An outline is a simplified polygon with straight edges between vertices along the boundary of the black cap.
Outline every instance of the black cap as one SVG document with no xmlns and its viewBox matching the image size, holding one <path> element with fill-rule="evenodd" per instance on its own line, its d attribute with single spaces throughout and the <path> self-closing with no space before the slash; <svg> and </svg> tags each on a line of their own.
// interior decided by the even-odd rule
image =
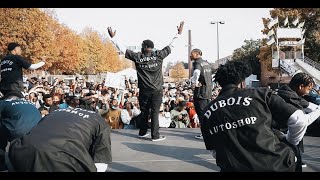
<svg viewBox="0 0 320 180">
<path fill-rule="evenodd" d="M 9 43 L 9 44 L 7 49 L 10 51 L 14 50 L 16 47 L 20 46 L 18 43 L 13 42 Z"/>
<path fill-rule="evenodd" d="M 154 48 L 154 43 L 150 40 L 144 40 L 142 44 L 142 48 Z"/>
</svg>

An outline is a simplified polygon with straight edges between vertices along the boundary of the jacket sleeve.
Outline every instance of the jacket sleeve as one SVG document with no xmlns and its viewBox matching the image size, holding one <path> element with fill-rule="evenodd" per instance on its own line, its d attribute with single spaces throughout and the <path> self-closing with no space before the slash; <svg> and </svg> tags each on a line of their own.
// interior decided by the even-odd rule
<svg viewBox="0 0 320 180">
<path fill-rule="evenodd" d="M 92 153 L 92 157 L 95 163 L 101 163 L 110 164 L 112 161 L 111 144 L 110 131 L 110 127 L 111 126 L 107 125 L 107 129 L 106 127 L 98 136 L 95 140 L 93 146 Z"/>
</svg>

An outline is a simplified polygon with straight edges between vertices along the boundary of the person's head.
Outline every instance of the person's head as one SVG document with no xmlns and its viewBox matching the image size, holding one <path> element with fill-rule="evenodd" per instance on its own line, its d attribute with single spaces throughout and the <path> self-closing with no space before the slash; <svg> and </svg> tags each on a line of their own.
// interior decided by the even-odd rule
<svg viewBox="0 0 320 180">
<path fill-rule="evenodd" d="M 92 107 L 96 107 L 97 103 L 97 102 L 96 98 L 93 98 L 93 97 L 89 99 L 90 105 Z"/>
<path fill-rule="evenodd" d="M 54 106 L 55 105 L 59 105 L 60 103 L 60 95 L 58 94 L 56 94 L 52 96 Z"/>
<path fill-rule="evenodd" d="M 180 100 L 177 107 L 179 111 L 187 110 L 186 109 L 187 105 L 187 101 L 182 100 L 181 102 Z"/>
<path fill-rule="evenodd" d="M 125 107 L 125 109 L 130 110 L 128 109 L 133 109 L 132 102 L 131 102 L 127 100 L 124 105 Z"/>
<path fill-rule="evenodd" d="M 118 101 L 115 99 L 113 99 L 110 101 L 110 105 L 111 109 L 116 110 L 118 107 Z"/>
<path fill-rule="evenodd" d="M 102 84 L 98 84 L 97 89 L 97 90 L 101 91 L 103 89 L 103 85 Z"/>
<path fill-rule="evenodd" d="M 53 102 L 52 98 L 50 94 L 45 94 L 44 96 L 43 94 L 43 99 L 46 106 L 50 106 L 54 103 Z"/>
<path fill-rule="evenodd" d="M 18 43 L 14 42 L 10 42 L 12 43 L 9 43 L 7 48 L 10 53 L 14 55 L 21 55 L 22 52 L 21 47 Z"/>
<path fill-rule="evenodd" d="M 37 101 L 37 96 L 36 92 L 30 92 L 29 95 L 29 100 L 34 102 Z"/>
<path fill-rule="evenodd" d="M 187 102 L 186 105 L 186 110 L 188 111 L 193 108 L 194 108 L 194 106 L 193 102 Z"/>
<path fill-rule="evenodd" d="M 24 98 L 24 96 L 21 91 L 11 91 L 7 93 L 1 98 L 4 99 L 19 98 Z"/>
<path fill-rule="evenodd" d="M 215 77 L 215 81 L 218 82 L 221 87 L 232 84 L 237 86 L 241 85 L 241 88 L 245 88 L 244 82 L 246 77 L 250 76 L 252 73 L 251 69 L 247 63 L 247 61 L 242 60 L 239 60 L 235 61 L 229 61 L 224 65 L 220 65 L 216 73 Z"/>
<path fill-rule="evenodd" d="M 142 47 L 141 52 L 146 54 L 152 52 L 152 51 L 154 47 L 154 43 L 150 40 L 144 40 L 142 43 Z"/>
<path fill-rule="evenodd" d="M 312 77 L 310 76 L 306 73 L 299 73 L 295 75 L 294 75 L 291 80 L 289 84 L 289 87 L 296 92 L 299 96 L 303 96 L 309 93 L 312 88 L 314 87 L 315 83 Z"/>
<path fill-rule="evenodd" d="M 71 107 L 74 108 L 75 108 L 80 104 L 79 99 L 77 96 L 68 96 L 66 99 L 67 104 Z"/>
<path fill-rule="evenodd" d="M 191 52 L 190 56 L 191 60 L 195 60 L 199 59 L 202 55 L 202 51 L 199 49 L 193 49 Z"/>
</svg>

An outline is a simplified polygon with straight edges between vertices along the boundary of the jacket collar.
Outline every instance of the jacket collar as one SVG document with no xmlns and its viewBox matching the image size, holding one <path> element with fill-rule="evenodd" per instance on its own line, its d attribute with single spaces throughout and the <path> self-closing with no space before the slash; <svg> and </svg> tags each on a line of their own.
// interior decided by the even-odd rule
<svg viewBox="0 0 320 180">
<path fill-rule="evenodd" d="M 230 85 L 227 85 L 222 88 L 220 93 L 218 94 L 225 96 L 233 94 L 234 92 L 240 89 L 237 85 L 232 84 L 228 84 Z"/>
</svg>

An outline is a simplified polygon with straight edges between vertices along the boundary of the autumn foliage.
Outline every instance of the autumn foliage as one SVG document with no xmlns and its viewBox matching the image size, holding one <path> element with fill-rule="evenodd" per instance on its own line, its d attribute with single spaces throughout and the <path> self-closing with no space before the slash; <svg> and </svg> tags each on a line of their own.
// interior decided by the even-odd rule
<svg viewBox="0 0 320 180">
<path fill-rule="evenodd" d="M 169 74 L 170 74 L 170 77 L 175 79 L 180 80 L 184 78 L 188 78 L 188 69 L 185 69 L 185 67 L 183 63 L 181 62 L 180 62 L 176 63 L 176 64 L 172 66 L 171 71 Z"/>
<path fill-rule="evenodd" d="M 73 74 L 77 73 L 82 74 L 95 74 L 105 72 L 116 72 L 128 66 L 126 60 L 120 60 L 118 53 L 114 46 L 101 34 L 91 28 L 85 28 L 82 33 L 78 34 L 64 25 L 60 24 L 55 17 L 54 12 L 47 9 L 31 8 L 0 8 L 0 58 L 6 55 L 8 42 L 17 42 L 22 45 L 23 53 L 23 57 L 31 63 L 38 63 L 44 55 L 46 58 L 46 65 L 41 69 L 53 74 Z"/>
<path fill-rule="evenodd" d="M 270 10 L 270 14 L 271 18 L 266 18 L 262 18 L 262 23 L 264 24 L 264 28 L 262 31 L 263 34 L 267 34 L 269 30 L 267 26 L 272 17 L 273 18 L 278 17 L 280 22 L 283 22 L 286 17 L 288 17 L 289 22 L 293 22 L 298 17 L 300 22 L 305 22 L 304 26 L 305 32 L 305 55 L 310 58 L 316 61 L 320 62 L 320 8 L 275 8 Z M 266 38 L 263 41 L 264 46 L 261 47 L 259 56 L 260 60 L 268 70 L 271 70 L 271 48 L 266 45 Z"/>
</svg>

